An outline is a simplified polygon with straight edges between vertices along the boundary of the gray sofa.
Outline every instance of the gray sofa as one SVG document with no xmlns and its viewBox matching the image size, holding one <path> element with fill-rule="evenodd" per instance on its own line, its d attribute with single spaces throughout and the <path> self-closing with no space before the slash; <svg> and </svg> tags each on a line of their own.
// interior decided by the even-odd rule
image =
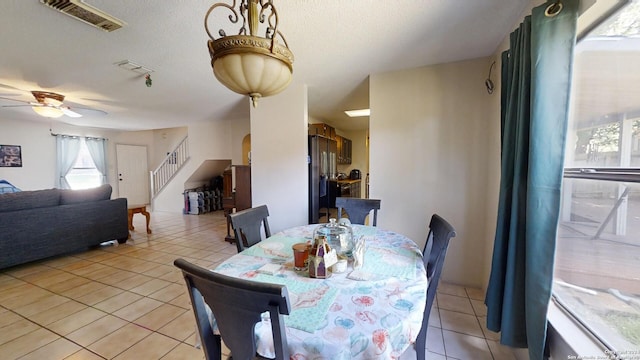
<svg viewBox="0 0 640 360">
<path fill-rule="evenodd" d="M 110 200 L 112 189 L 109 184 L 94 189 L 80 190 L 71 190 L 51 189 L 0 194 L 0 269 L 28 262 L 86 249 L 106 241 L 117 240 L 121 243 L 127 242 L 128 234 L 127 200 L 123 198 Z"/>
</svg>

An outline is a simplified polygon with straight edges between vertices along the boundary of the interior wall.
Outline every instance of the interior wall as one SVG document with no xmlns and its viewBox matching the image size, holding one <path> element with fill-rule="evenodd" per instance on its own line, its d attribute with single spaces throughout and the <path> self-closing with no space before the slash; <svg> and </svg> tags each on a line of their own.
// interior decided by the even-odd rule
<svg viewBox="0 0 640 360">
<path fill-rule="evenodd" d="M 446 281 L 463 285 L 479 287 L 484 283 L 483 270 L 488 260 L 482 256 L 487 242 L 493 240 L 486 238 L 487 190 L 498 185 L 488 182 L 489 130 L 496 120 L 490 112 L 493 98 L 487 93 L 484 85 L 490 58 L 471 60 L 374 75 L 370 76 L 370 100 L 371 106 L 370 129 L 370 197 L 382 199 L 382 206 L 378 218 L 379 226 L 407 235 L 423 248 L 428 230 L 428 223 L 433 213 L 439 213 L 456 228 L 457 236 L 451 241 L 442 278 Z"/>
<path fill-rule="evenodd" d="M 500 69 L 501 65 L 500 60 L 500 55 L 495 55 L 487 61 L 487 68 L 491 66 L 491 63 L 495 62 L 491 78 L 494 84 L 494 89 L 493 94 L 488 102 L 489 107 L 487 112 L 492 120 L 487 122 L 485 131 L 487 137 L 486 146 L 486 182 L 490 185 L 486 187 L 485 218 L 485 227 L 484 238 L 487 239 L 483 253 L 486 261 L 482 270 L 482 280 L 481 288 L 486 291 L 488 284 L 490 273 L 497 218 L 499 194 L 499 189 L 501 174 L 501 150 L 500 105 L 500 91 L 501 74 Z"/>
<path fill-rule="evenodd" d="M 55 148 L 56 144 L 55 139 L 50 134 L 48 125 L 38 122 L 18 121 L 8 118 L 0 118 L 0 144 L 5 145 L 17 145 L 21 146 L 22 161 L 22 167 L 0 167 L 0 180 L 5 180 L 17 187 L 23 190 L 33 190 L 53 188 L 55 183 L 54 177 L 56 160 Z M 39 149 L 48 149 L 51 151 L 43 151 Z"/>
<path fill-rule="evenodd" d="M 250 135 L 251 129 L 251 124 L 249 116 L 244 118 L 231 120 L 229 124 L 230 132 L 230 136 L 231 144 L 230 142 L 232 165 L 240 165 L 245 164 L 244 145 L 244 138 Z M 246 106 L 250 106 L 248 102 Z"/>
<path fill-rule="evenodd" d="M 240 148 L 241 140 L 234 129 L 234 124 L 248 120 L 238 119 L 232 120 L 222 120 L 192 124 L 188 127 L 189 147 L 190 159 L 186 162 L 184 166 L 158 195 L 153 202 L 153 210 L 177 213 L 183 212 L 184 206 L 184 198 L 183 193 L 186 188 L 190 187 L 189 179 L 206 160 L 227 160 L 232 159 L 232 144 L 236 144 Z M 222 174 L 211 174 L 213 176 Z"/>
<path fill-rule="evenodd" d="M 177 127 L 175 128 L 170 128 L 153 130 L 153 142 L 155 150 L 151 155 L 151 161 L 149 164 L 150 171 L 152 171 L 162 164 L 165 159 L 180 143 L 188 134 L 188 127 Z"/>
<path fill-rule="evenodd" d="M 55 178 L 56 156 L 56 144 L 55 137 L 50 133 L 83 136 L 101 137 L 107 138 L 107 158 L 108 168 L 107 181 L 114 189 L 112 197 L 117 197 L 117 184 L 115 154 L 115 144 L 119 132 L 113 130 L 81 127 L 65 124 L 59 121 L 32 121 L 16 120 L 9 117 L 1 117 L 0 122 L 0 144 L 7 145 L 21 145 L 23 167 L 12 168 L 0 168 L 0 178 L 8 181 L 22 190 L 36 190 L 52 188 L 57 186 Z"/>
<path fill-rule="evenodd" d="M 187 133 L 187 128 L 161 129 L 156 130 L 125 132 L 106 129 L 79 127 L 58 122 L 28 121 L 18 121 L 3 116 L 0 120 L 0 144 L 13 145 L 21 145 L 23 166 L 16 168 L 0 168 L 0 178 L 8 181 L 23 190 L 37 190 L 55 187 L 56 142 L 51 133 L 107 138 L 108 183 L 113 187 L 112 198 L 118 198 L 116 144 L 138 145 L 147 146 L 148 163 L 153 164 L 166 155 L 167 146 L 174 147 Z M 184 182 L 204 160 L 230 160 L 237 164 L 242 162 L 242 139 L 249 131 L 249 118 L 209 122 L 193 125 L 188 128 L 190 153 L 193 161 L 190 160 L 191 172 L 187 165 L 180 174 L 184 179 L 173 182 L 165 189 L 168 195 L 160 196 L 153 209 L 155 211 L 181 212 L 183 207 L 182 193 L 184 189 Z M 167 133 L 167 138 L 163 139 L 163 133 Z"/>
<path fill-rule="evenodd" d="M 189 177 L 185 182 L 184 185 L 185 190 L 190 189 L 195 189 L 211 185 L 211 180 L 217 176 L 222 176 L 225 169 L 231 166 L 231 159 L 227 160 L 204 160 L 199 166 Z"/>
<path fill-rule="evenodd" d="M 242 160 L 241 164 L 244 165 L 250 165 L 250 160 L 251 142 L 251 138 L 250 133 L 243 138 L 242 143 Z"/>
<path fill-rule="evenodd" d="M 270 216 L 269 221 L 272 233 L 291 227 L 306 224 L 308 220 L 308 135 L 307 86 L 299 84 L 291 84 L 286 90 L 275 96 L 260 99 L 257 107 L 251 107 L 251 133 L 252 159 L 251 163 L 252 181 L 252 200 L 253 206 L 265 204 L 269 207 Z"/>
</svg>

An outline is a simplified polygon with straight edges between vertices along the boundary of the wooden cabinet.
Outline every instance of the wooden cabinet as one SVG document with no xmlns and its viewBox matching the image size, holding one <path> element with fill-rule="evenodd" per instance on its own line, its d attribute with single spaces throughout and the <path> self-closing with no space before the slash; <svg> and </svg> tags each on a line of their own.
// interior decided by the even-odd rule
<svg viewBox="0 0 640 360">
<path fill-rule="evenodd" d="M 227 235 L 225 240 L 234 244 L 235 239 L 231 231 L 229 216 L 228 215 L 234 212 L 251 208 L 252 204 L 251 193 L 251 168 L 247 165 L 235 165 L 223 172 L 223 207 L 224 213 L 227 219 Z M 235 189 L 233 186 L 235 181 Z"/>
<path fill-rule="evenodd" d="M 251 186 L 251 170 L 250 166 L 246 165 L 237 165 L 232 167 L 236 168 L 235 169 L 235 207 L 236 211 L 244 210 L 252 207 Z"/>
<path fill-rule="evenodd" d="M 335 149 L 338 164 L 352 164 L 352 141 L 349 139 L 336 134 L 335 128 L 323 123 L 316 123 L 314 124 L 308 124 L 308 135 L 320 135 L 329 139 L 336 140 L 336 151 Z"/>
<path fill-rule="evenodd" d="M 326 137 L 330 139 L 335 139 L 336 137 L 335 128 L 323 123 L 316 123 L 314 124 L 309 124 L 308 127 L 308 135 L 320 135 Z"/>
<path fill-rule="evenodd" d="M 336 135 L 337 149 L 337 156 L 339 164 L 351 164 L 352 160 L 352 142 L 351 140 L 338 135 Z"/>
<path fill-rule="evenodd" d="M 344 155 L 345 163 L 347 164 L 351 164 L 352 162 L 352 141 L 349 139 L 344 139 L 343 147 L 344 151 Z"/>
</svg>

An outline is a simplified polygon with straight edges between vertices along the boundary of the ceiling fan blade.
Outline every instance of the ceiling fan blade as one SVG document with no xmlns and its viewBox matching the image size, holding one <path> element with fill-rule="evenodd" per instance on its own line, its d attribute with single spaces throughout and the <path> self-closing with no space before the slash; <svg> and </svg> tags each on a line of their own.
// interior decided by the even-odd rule
<svg viewBox="0 0 640 360">
<path fill-rule="evenodd" d="M 73 118 L 77 118 L 82 117 L 82 115 L 69 109 L 68 107 L 59 107 L 59 108 L 65 115 Z"/>
<path fill-rule="evenodd" d="M 20 89 L 16 87 L 7 84 L 1 83 L 0 84 L 0 88 L 8 89 L 11 90 L 16 91 L 22 93 L 27 92 L 26 90 Z"/>
<path fill-rule="evenodd" d="M 24 103 L 20 105 L 0 105 L 0 107 L 30 107 L 37 108 L 48 107 L 62 112 L 59 116 L 63 114 L 72 118 L 79 118 L 85 116 L 107 115 L 107 112 L 98 109 L 79 106 L 73 106 L 73 110 L 68 105 L 68 103 L 62 103 L 64 96 L 60 94 L 40 91 L 32 91 L 32 95 L 36 98 L 37 102 L 20 100 L 12 98 L 6 97 L 0 95 L 0 100 L 8 100 L 14 102 Z M 1 88 L 3 84 L 0 84 Z"/>
<path fill-rule="evenodd" d="M 78 106 L 73 106 L 74 111 L 75 111 L 87 116 L 104 115 L 105 115 L 109 114 L 107 112 L 99 109 L 94 108 L 90 108 Z"/>
<path fill-rule="evenodd" d="M 17 99 L 9 98 L 0 96 L 0 99 L 12 101 L 16 102 L 20 102 L 28 104 L 31 104 L 31 102 Z"/>
</svg>

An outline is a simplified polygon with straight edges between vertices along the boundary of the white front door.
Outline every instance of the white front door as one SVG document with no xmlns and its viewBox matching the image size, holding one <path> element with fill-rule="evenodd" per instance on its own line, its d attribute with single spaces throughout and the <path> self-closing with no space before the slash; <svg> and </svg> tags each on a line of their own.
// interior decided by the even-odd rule
<svg viewBox="0 0 640 360">
<path fill-rule="evenodd" d="M 146 205 L 150 203 L 149 198 L 149 174 L 147 164 L 147 150 L 146 146 L 116 144 L 118 186 L 118 193 L 120 198 L 127 198 L 129 205 Z"/>
</svg>

